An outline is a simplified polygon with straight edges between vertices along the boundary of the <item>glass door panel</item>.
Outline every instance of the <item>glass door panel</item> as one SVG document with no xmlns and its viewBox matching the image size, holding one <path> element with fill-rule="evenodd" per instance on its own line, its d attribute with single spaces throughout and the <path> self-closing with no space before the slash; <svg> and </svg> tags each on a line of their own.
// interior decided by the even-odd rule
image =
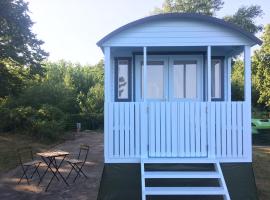
<svg viewBox="0 0 270 200">
<path fill-rule="evenodd" d="M 190 99 L 196 99 L 197 97 L 197 64 L 195 63 L 187 64 L 185 65 L 186 69 L 186 72 L 185 76 L 186 82 L 185 86 L 186 94 L 185 98 Z"/>
<path fill-rule="evenodd" d="M 164 62 L 162 61 L 148 61 L 147 64 L 147 89 L 147 94 L 146 98 L 149 99 L 156 100 L 160 100 L 164 99 L 164 94 L 165 90 L 164 85 L 165 87 L 165 76 L 166 72 Z M 142 67 L 142 76 L 141 74 L 142 80 L 141 88 L 142 94 L 142 99 L 144 96 L 144 88 L 143 69 L 143 64 Z"/>
<path fill-rule="evenodd" d="M 169 77 L 169 80 L 172 76 L 173 82 L 172 80 L 172 85 L 169 87 L 172 87 L 172 95 L 173 99 L 196 99 L 198 95 L 197 94 L 197 63 L 194 61 L 174 61 L 173 64 L 171 72 L 171 77 Z"/>
<path fill-rule="evenodd" d="M 185 83 L 184 74 L 184 64 L 180 64 L 175 63 L 175 65 L 173 67 L 173 94 L 174 98 L 184 98 L 185 94 L 184 93 L 184 81 Z"/>
</svg>

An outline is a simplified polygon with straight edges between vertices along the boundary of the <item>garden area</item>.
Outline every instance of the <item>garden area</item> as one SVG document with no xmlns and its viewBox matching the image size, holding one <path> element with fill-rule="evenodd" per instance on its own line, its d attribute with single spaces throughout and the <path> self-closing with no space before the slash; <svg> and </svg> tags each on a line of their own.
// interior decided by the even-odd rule
<svg viewBox="0 0 270 200">
<path fill-rule="evenodd" d="M 95 64 L 82 64 L 65 60 L 53 61 L 49 59 L 49 53 L 44 50 L 42 45 L 44 44 L 32 30 L 34 23 L 31 19 L 27 1 L 21 0 L 0 1 L 0 144 L 0 199 L 18 199 L 21 195 L 26 199 L 56 199 L 53 192 L 58 193 L 57 199 L 83 199 L 96 198 L 103 165 L 103 153 L 104 71 L 104 64 L 102 60 Z M 60 148 L 75 153 L 80 143 L 86 142 L 90 145 L 91 150 L 87 166 L 87 174 L 91 178 L 84 182 L 82 178 L 79 185 L 71 189 L 67 188 L 53 188 L 52 192 L 47 193 L 35 186 L 24 183 L 20 186 L 16 185 L 19 174 L 17 149 L 27 146 L 31 146 L 34 153 L 47 151 L 51 149 Z M 261 25 L 256 23 L 255 19 L 263 14 L 261 7 L 253 4 L 252 6 L 239 8 L 234 15 L 224 16 L 224 20 L 237 24 L 253 34 L 260 33 L 263 44 L 252 53 L 252 118 L 266 120 L 270 123 L 270 24 Z M 270 185 L 270 126 L 268 130 L 253 135 L 253 167 L 260 200 L 270 199 L 269 189 Z M 203 1 L 207 7 L 202 11 L 195 1 L 164 1 L 162 9 L 156 9 L 153 13 L 180 12 L 196 12 L 212 16 L 222 8 L 223 1 Z M 244 73 L 243 54 L 238 57 L 232 58 L 232 71 L 231 75 L 232 87 L 232 101 L 244 101 Z M 192 3 L 195 7 L 188 7 Z M 63 173 L 67 174 L 67 167 Z M 213 6 L 208 7 L 212 2 Z"/>
</svg>

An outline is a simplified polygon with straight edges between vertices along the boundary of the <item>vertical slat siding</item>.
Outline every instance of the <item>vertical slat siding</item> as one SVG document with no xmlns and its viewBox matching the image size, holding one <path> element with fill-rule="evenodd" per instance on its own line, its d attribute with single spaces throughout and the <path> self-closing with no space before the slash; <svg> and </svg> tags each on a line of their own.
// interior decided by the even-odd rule
<svg viewBox="0 0 270 200">
<path fill-rule="evenodd" d="M 200 137 L 201 129 L 200 124 L 201 118 L 200 120 L 201 115 L 200 117 L 201 109 L 201 105 L 200 103 L 196 103 L 195 110 L 195 133 L 196 131 L 195 138 L 195 145 L 196 153 L 196 157 L 200 157 L 201 155 L 201 144 Z"/>
<path fill-rule="evenodd" d="M 184 104 L 182 103 L 178 103 L 178 114 L 179 118 L 178 123 L 179 124 L 178 129 L 178 133 L 179 143 L 178 150 L 179 148 L 178 154 L 180 157 L 184 157 L 185 153 L 185 139 L 184 135 L 185 131 L 185 115 Z"/>
<path fill-rule="evenodd" d="M 161 121 L 160 108 L 160 103 L 156 103 L 155 106 L 156 113 L 155 117 L 156 115 L 155 121 L 156 119 L 156 139 L 155 137 L 156 141 L 156 156 L 159 157 L 161 156 L 161 123 L 164 123 Z"/>
<path fill-rule="evenodd" d="M 206 103 L 201 103 L 201 156 L 205 157 L 206 155 L 207 157 L 207 132 L 206 128 L 208 127 L 206 127 L 207 119 L 206 121 L 207 117 L 206 112 L 207 107 Z"/>
<path fill-rule="evenodd" d="M 227 128 L 227 139 L 226 141 L 227 145 L 227 149 L 226 153 L 227 157 L 231 157 L 232 155 L 232 137 L 231 122 L 232 124 L 231 119 L 232 114 L 231 111 L 231 104 L 230 102 L 226 102 L 226 108 L 227 118 L 227 122 L 226 120 L 227 124 L 226 126 Z"/>
<path fill-rule="evenodd" d="M 226 113 L 227 115 L 226 110 L 226 105 L 225 103 L 221 103 L 221 136 L 222 134 L 221 139 L 221 151 L 222 157 L 226 157 L 226 146 L 227 148 L 226 139 Z"/>
<path fill-rule="evenodd" d="M 237 142 L 237 126 L 236 128 L 237 120 L 236 122 L 237 118 L 237 106 L 236 102 L 232 102 L 232 111 L 231 109 L 232 113 L 232 157 L 237 157 L 237 147 L 238 149 Z"/>
<path fill-rule="evenodd" d="M 194 102 L 190 103 L 190 147 L 191 157 L 195 157 L 195 146 L 196 142 L 195 137 L 195 119 L 194 115 L 195 115 L 194 103 L 192 103 Z"/>
<path fill-rule="evenodd" d="M 134 103 L 135 107 L 135 125 L 134 123 L 135 131 L 135 153 L 136 157 L 140 157 L 141 153 L 140 154 L 141 148 L 141 144 L 140 146 L 141 142 L 141 116 L 140 118 L 141 112 L 141 108 L 140 110 L 141 104 L 139 103 Z"/>
<path fill-rule="evenodd" d="M 108 108 L 108 117 L 109 115 L 108 124 L 108 130 L 112 130 L 111 135 L 110 133 L 108 137 L 109 139 L 108 143 L 109 145 L 109 156 L 112 157 L 113 157 L 115 153 L 114 154 L 115 150 L 114 151 L 115 142 L 114 140 L 115 134 L 113 130 L 113 117 L 114 111 L 113 113 L 114 107 L 113 108 L 112 103 L 108 103 L 109 107 Z"/>
<path fill-rule="evenodd" d="M 172 116 L 171 120 L 172 126 L 172 157 L 177 157 L 177 151 L 178 141 L 177 132 L 178 128 L 177 130 L 178 121 L 177 117 L 178 115 L 177 104 L 175 101 L 173 104 L 172 102 L 171 112 Z M 157 134 L 158 136 L 158 133 Z"/>
<path fill-rule="evenodd" d="M 172 153 L 171 142 L 172 138 L 171 133 L 171 103 L 167 102 L 166 105 L 166 155 L 167 157 L 171 157 Z"/>
<path fill-rule="evenodd" d="M 216 130 L 215 128 L 216 134 L 216 155 L 217 157 L 221 157 L 222 147 L 221 127 L 221 104 L 222 103 L 218 102 L 216 104 L 216 111 L 215 109 L 216 113 L 215 117 L 216 123 Z"/>
<path fill-rule="evenodd" d="M 120 142 L 119 144 L 120 138 L 119 121 L 119 104 L 112 103 L 111 105 L 115 106 L 114 107 L 114 131 L 115 135 L 114 136 L 115 144 L 114 148 L 115 156 L 118 157 L 120 156 Z"/>
<path fill-rule="evenodd" d="M 142 103 L 141 106 L 140 115 L 141 125 L 140 129 L 141 131 L 141 135 L 140 140 L 141 148 L 140 153 L 141 151 L 141 157 L 147 157 L 148 155 L 148 150 L 149 140 L 148 138 L 149 130 L 148 117 L 149 119 L 148 107 L 147 103 Z"/>
<path fill-rule="evenodd" d="M 155 131 L 155 106 L 153 102 L 149 104 L 150 108 L 149 106 L 150 109 L 149 112 L 150 113 L 149 120 L 149 126 L 150 124 L 149 129 L 150 127 L 149 132 L 149 156 L 151 157 L 155 157 L 155 145 L 156 147 L 155 140 L 155 134 L 156 136 Z"/>
<path fill-rule="evenodd" d="M 119 122 L 120 135 L 119 133 L 120 141 L 120 157 L 124 157 L 125 143 L 124 145 L 125 139 L 124 141 L 125 137 L 124 124 L 124 111 L 125 111 L 124 107 L 124 103 L 120 104 L 119 105 L 119 113 L 120 117 L 119 118 L 120 122 L 119 120 L 120 124 Z"/>
<path fill-rule="evenodd" d="M 243 102 L 149 102 L 114 102 L 106 104 L 106 123 L 105 123 L 107 134 L 106 138 L 107 158 L 119 158 L 123 159 L 134 158 L 139 158 L 142 156 L 161 157 L 180 157 L 184 158 L 197 157 L 207 157 L 225 159 L 246 158 L 248 155 L 248 145 L 245 137 L 248 137 L 248 133 L 245 133 L 245 125 L 247 121 L 245 117 L 245 106 Z M 149 105 L 149 111 L 146 110 Z"/>
<path fill-rule="evenodd" d="M 216 144 L 215 146 L 216 140 L 216 130 L 215 132 L 216 126 L 216 122 L 215 117 L 216 117 L 215 113 L 216 115 L 215 104 L 216 106 L 215 101 L 214 103 L 210 103 L 209 108 L 210 108 L 209 113 L 210 111 L 210 122 L 208 126 L 211 126 L 209 127 L 210 131 L 210 134 L 207 136 L 210 137 L 210 149 L 209 154 L 210 152 L 210 157 L 214 157 L 215 156 L 217 152 L 216 149 Z"/>
<path fill-rule="evenodd" d="M 165 157 L 166 153 L 166 126 L 165 119 L 166 121 L 165 116 L 165 103 L 162 102 L 161 105 L 160 116 L 161 114 L 161 155 L 159 156 L 164 157 Z"/>
<path fill-rule="evenodd" d="M 185 130 L 184 135 L 185 141 L 184 139 L 185 145 L 185 157 L 190 157 L 190 119 L 189 106 L 189 102 L 185 102 L 184 104 L 185 114 Z"/>
<path fill-rule="evenodd" d="M 130 125 L 129 121 L 130 123 L 129 116 L 130 118 L 129 105 L 131 104 L 127 103 L 124 103 L 124 129 L 125 137 L 124 141 L 125 149 L 124 148 L 125 157 L 129 157 L 130 155 Z"/>
<path fill-rule="evenodd" d="M 135 142 L 134 127 L 134 122 L 135 124 L 134 117 L 135 117 L 134 114 L 134 108 L 135 104 L 134 103 L 130 103 L 130 156 L 133 157 L 134 157 L 135 153 Z"/>
<path fill-rule="evenodd" d="M 243 120 L 243 103 L 238 103 L 237 106 L 237 132 L 238 138 L 237 142 L 238 146 L 238 152 L 237 150 L 238 157 L 241 156 L 243 156 L 243 123 L 244 125 Z"/>
</svg>

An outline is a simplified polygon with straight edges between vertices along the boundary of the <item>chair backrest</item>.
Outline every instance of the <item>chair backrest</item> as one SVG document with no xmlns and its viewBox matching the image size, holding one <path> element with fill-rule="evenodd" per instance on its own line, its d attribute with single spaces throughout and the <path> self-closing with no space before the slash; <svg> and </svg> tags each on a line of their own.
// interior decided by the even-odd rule
<svg viewBox="0 0 270 200">
<path fill-rule="evenodd" d="M 89 149 L 89 145 L 83 144 L 81 146 L 80 144 L 79 156 L 78 154 L 78 159 L 83 160 L 85 162 L 88 156 Z"/>
<path fill-rule="evenodd" d="M 28 147 L 22 147 L 17 149 L 17 153 L 19 160 L 20 164 L 24 164 L 23 163 L 28 161 L 33 160 L 33 152 L 31 147 L 27 146 Z"/>
</svg>

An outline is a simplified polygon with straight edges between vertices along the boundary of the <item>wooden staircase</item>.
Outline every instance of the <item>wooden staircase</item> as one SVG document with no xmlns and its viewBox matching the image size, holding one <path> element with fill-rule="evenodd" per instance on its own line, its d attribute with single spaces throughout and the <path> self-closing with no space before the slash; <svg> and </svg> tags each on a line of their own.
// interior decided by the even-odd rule
<svg viewBox="0 0 270 200">
<path fill-rule="evenodd" d="M 212 171 L 204 171 L 200 170 L 194 171 L 195 170 L 190 171 L 184 170 L 186 171 L 180 171 L 176 170 L 170 171 L 168 170 L 164 171 L 154 170 L 148 171 L 145 166 L 148 164 L 156 165 L 159 163 L 153 158 L 149 159 L 142 159 L 141 164 L 141 174 L 142 196 L 142 200 L 146 200 L 146 197 L 151 195 L 156 196 L 162 196 L 166 195 L 167 196 L 171 195 L 176 196 L 192 196 L 196 195 L 205 196 L 223 196 L 223 200 L 230 200 L 230 198 L 226 184 L 223 175 L 220 165 L 220 163 L 214 161 L 210 163 L 205 164 L 212 164 L 214 167 Z M 146 180 L 150 180 L 152 179 L 188 179 L 192 180 L 205 179 L 214 179 L 218 180 L 219 186 L 209 187 L 201 187 L 197 186 L 193 187 L 169 187 L 163 186 L 165 187 L 160 187 L 146 186 Z M 175 161 L 175 164 L 180 165 L 183 164 Z M 190 165 L 194 165 L 194 163 L 189 163 Z M 169 163 L 174 163 L 173 161 Z"/>
</svg>

